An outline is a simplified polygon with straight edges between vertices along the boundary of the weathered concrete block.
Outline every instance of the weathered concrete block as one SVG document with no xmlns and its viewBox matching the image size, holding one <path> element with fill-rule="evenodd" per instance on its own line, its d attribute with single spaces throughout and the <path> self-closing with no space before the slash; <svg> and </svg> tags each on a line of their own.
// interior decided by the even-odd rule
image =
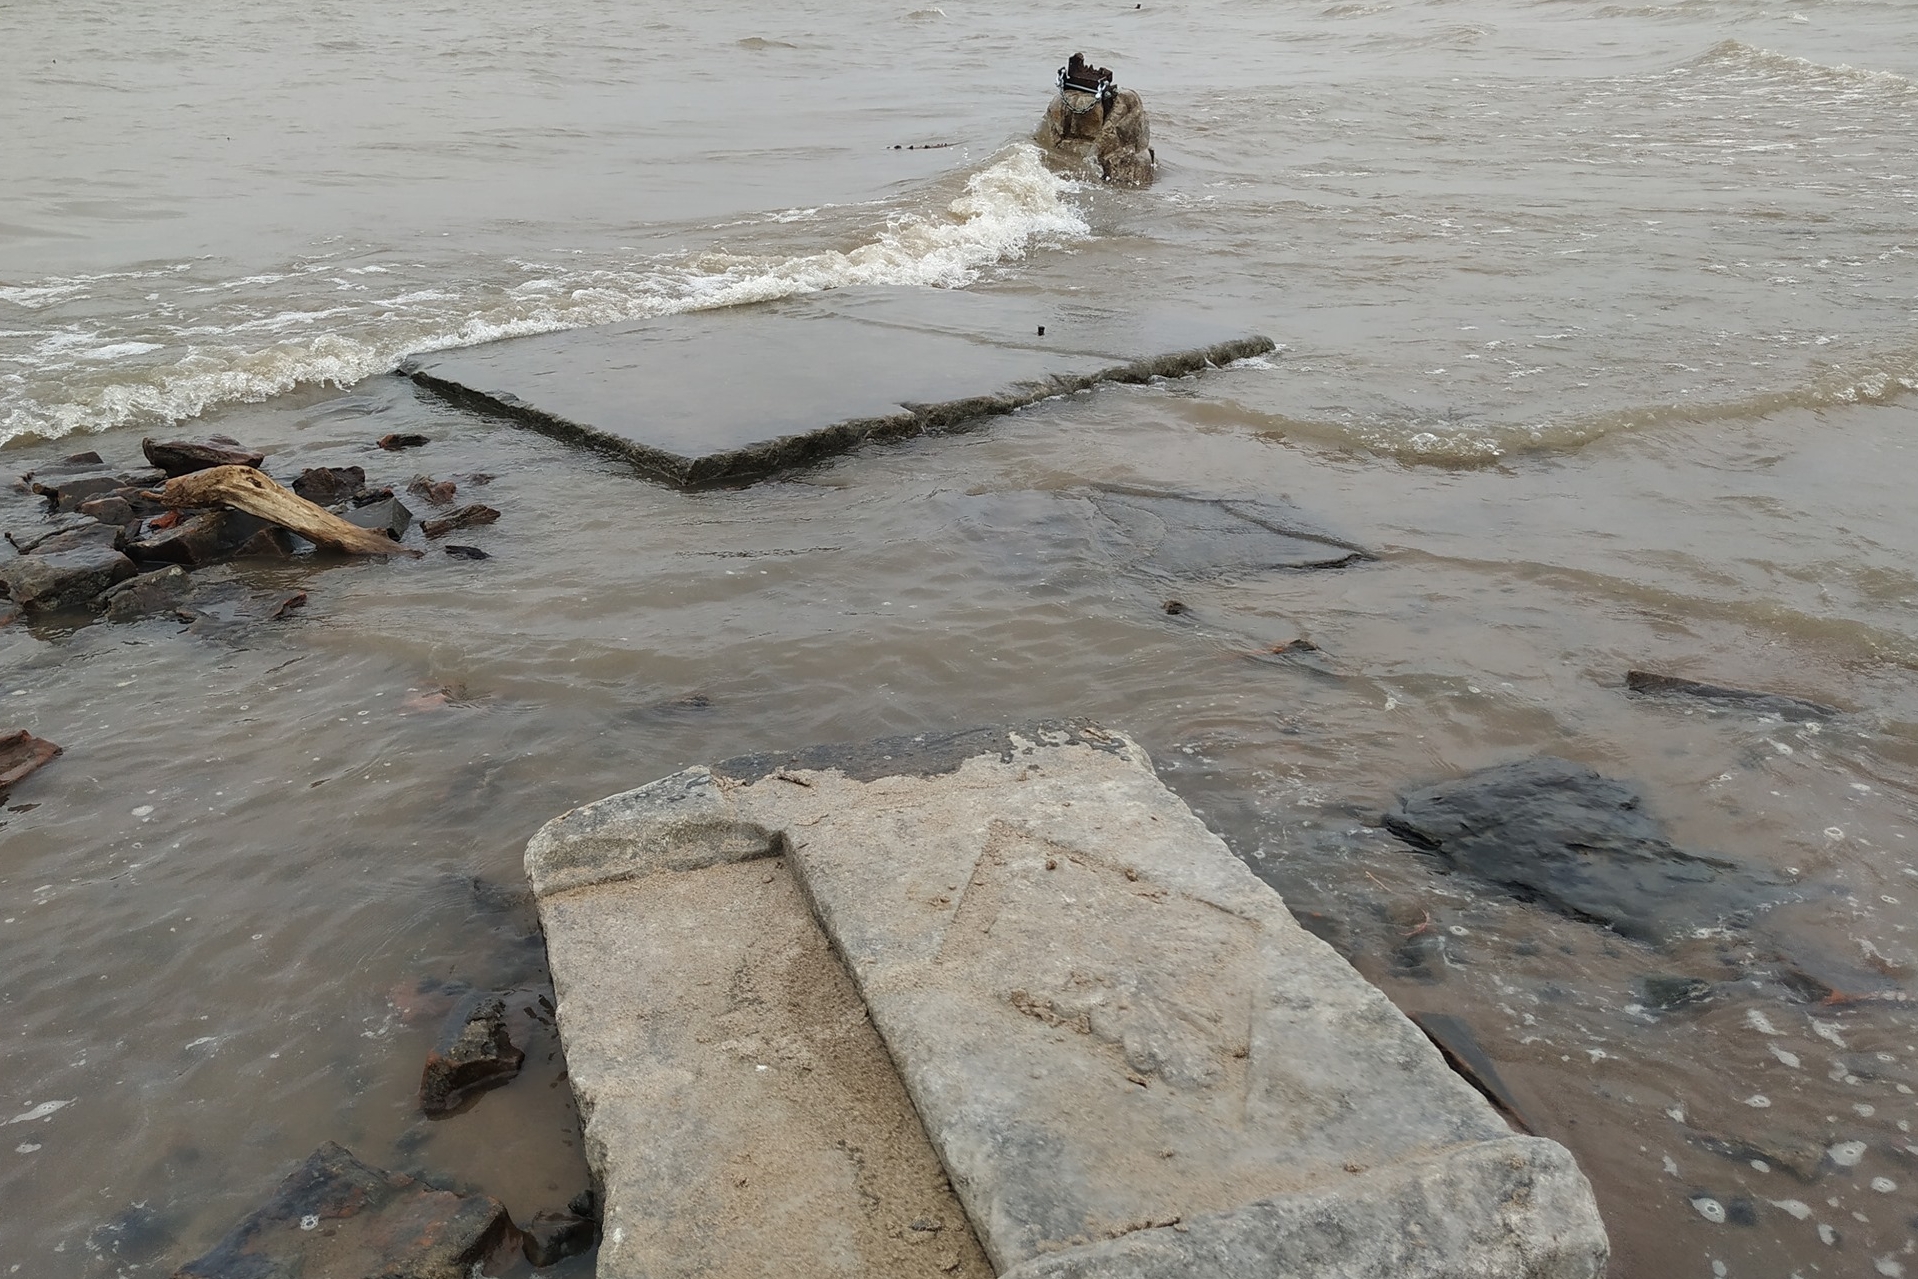
<svg viewBox="0 0 1918 1279">
<path fill-rule="evenodd" d="M 817 1198 L 807 1211 L 846 1239 L 860 1220 L 860 1178 L 834 1166 L 844 1092 L 817 1091 L 822 1028 L 870 1019 L 986 1255 L 1002 1276 L 1461 1276 L 1567 1278 L 1600 1275 L 1608 1249 L 1586 1182 L 1561 1146 L 1512 1132 L 1415 1027 L 1290 913 L 1158 779 L 1134 742 L 1092 727 L 1053 725 L 827 748 L 699 768 L 561 816 L 534 837 L 526 857 L 548 939 L 572 1081 L 587 1119 L 588 1154 L 606 1189 L 601 1276 L 768 1273 L 786 1238 L 724 1205 L 733 1151 L 754 1149 L 749 1133 L 782 1132 L 781 1175 Z M 914 1273 L 912 1254 L 883 1266 L 862 1252 L 867 1273 Z M 854 1273 L 819 1254 L 790 1272 Z M 839 981 L 849 993 L 836 1003 L 817 994 Z"/>
<path fill-rule="evenodd" d="M 1183 375 L 1275 349 L 1271 339 L 1240 333 L 1200 318 L 950 290 L 861 287 L 838 289 L 761 305 L 676 315 L 529 337 L 416 356 L 398 371 L 453 401 L 627 458 L 655 477 L 683 486 L 730 482 L 798 467 L 879 440 L 937 432 L 1105 382 L 1140 382 Z"/>
</svg>

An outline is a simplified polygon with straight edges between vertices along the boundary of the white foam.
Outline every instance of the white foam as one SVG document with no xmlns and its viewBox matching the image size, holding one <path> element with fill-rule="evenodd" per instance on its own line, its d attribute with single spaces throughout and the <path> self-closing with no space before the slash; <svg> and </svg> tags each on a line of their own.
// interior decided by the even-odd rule
<svg viewBox="0 0 1918 1279">
<path fill-rule="evenodd" d="M 22 362 L 39 378 L 24 394 L 0 394 L 0 444 L 25 435 L 51 438 L 146 420 L 179 421 L 224 403 L 258 402 L 305 384 L 347 385 L 388 369 L 403 355 L 657 315 L 757 302 L 850 285 L 963 287 L 1041 247 L 1087 238 L 1090 226 L 1067 198 L 1076 187 L 1046 168 L 1036 147 L 1021 143 L 1000 152 L 967 178 L 963 192 L 940 208 L 896 211 L 877 234 L 855 247 L 794 255 L 710 253 L 645 260 L 628 265 L 565 269 L 530 263 L 503 264 L 533 271 L 534 278 L 515 283 L 438 281 L 383 298 L 343 306 L 329 289 L 324 306 L 292 290 L 317 266 L 180 290 L 234 297 L 215 315 L 200 310 L 144 332 L 101 334 L 43 330 L 36 358 Z M 60 377 L 75 357 L 101 362 L 166 349 L 178 356 L 116 367 L 110 379 Z M 22 288 L 34 297 L 77 285 L 72 281 L 43 281 Z M 248 290 L 268 294 L 266 302 L 244 301 Z"/>
</svg>

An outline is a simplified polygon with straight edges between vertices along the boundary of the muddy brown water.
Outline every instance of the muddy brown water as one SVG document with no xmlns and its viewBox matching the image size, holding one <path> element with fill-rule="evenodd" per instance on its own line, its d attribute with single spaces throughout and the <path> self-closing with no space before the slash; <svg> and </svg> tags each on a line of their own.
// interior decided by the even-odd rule
<svg viewBox="0 0 1918 1279">
<path fill-rule="evenodd" d="M 239 568 L 241 578 L 310 592 L 298 614 L 224 638 L 157 623 L 0 629 L 0 717 L 67 748 L 0 812 L 0 1015 L 8 1067 L 0 1123 L 0 1271 L 29 1276 L 159 1275 L 206 1248 L 319 1143 L 500 1196 L 519 1219 L 565 1203 L 586 1177 L 555 1043 L 530 1016 L 526 1073 L 447 1121 L 417 1115 L 418 1069 L 450 990 L 481 984 L 537 993 L 543 966 L 518 867 L 526 836 L 562 809 L 703 761 L 812 742 L 1078 714 L 1134 732 L 1181 795 L 1400 1006 L 1464 1018 L 1538 1127 L 1576 1152 L 1606 1212 L 1618 1276 L 1918 1275 L 1918 1016 L 1909 1002 L 1813 1002 L 1781 980 L 1780 952 L 1917 994 L 1918 516 L 1914 514 L 1918 44 L 1904 4 L 1286 4 L 797 8 L 376 7 L 349 0 L 288 15 L 230 6 L 13 5 L 0 84 L 9 197 L 0 216 L 0 454 L 7 475 L 84 447 L 130 465 L 141 435 L 223 431 L 268 452 L 271 471 L 360 463 L 382 482 L 487 472 L 500 523 L 455 537 L 494 558 Z M 1189 380 L 1057 399 L 960 435 L 883 447 L 748 489 L 676 494 L 603 459 L 439 403 L 381 372 L 402 352 L 862 281 L 1195 305 L 1283 343 L 1277 356 Z M 1374 824 L 1399 789 L 1541 751 L 1637 780 L 1679 846 L 1744 860 L 1802 891 L 1748 924 L 1701 913 L 1695 933 L 1656 951 L 1449 875 Z M 1289 502 L 1379 558 L 1331 572 L 1156 578 L 1100 532 L 1085 494 L 1102 482 Z M 1017 145 L 1073 47 L 1145 93 L 1165 174 L 1150 193 L 1105 192 L 1061 179 Z M 1813 725 L 1628 697 L 1629 668 L 1814 698 L 1848 713 Z M 1716 983 L 1703 1005 L 1650 1009 L 1640 980 L 1663 973 Z M 713 353 L 714 376 L 751 376 L 746 349 Z M 370 445 L 395 430 L 433 438 L 398 456 Z M 37 518 L 27 498 L 1 494 L 0 524 Z"/>
</svg>

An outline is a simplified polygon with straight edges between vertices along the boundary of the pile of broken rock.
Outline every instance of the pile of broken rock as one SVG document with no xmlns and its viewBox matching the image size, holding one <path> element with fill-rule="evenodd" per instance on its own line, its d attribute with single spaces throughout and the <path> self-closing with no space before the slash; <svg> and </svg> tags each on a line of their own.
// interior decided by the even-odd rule
<svg viewBox="0 0 1918 1279">
<path fill-rule="evenodd" d="M 47 500 L 41 523 L 4 534 L 19 555 L 0 564 L 0 590 L 11 603 L 0 607 L 0 623 L 22 616 L 91 611 L 118 622 L 171 613 L 190 623 L 207 613 L 190 572 L 229 561 L 261 557 L 284 558 L 315 549 L 361 556 L 419 556 L 420 551 L 399 545 L 414 516 L 391 488 L 368 484 L 363 467 L 310 468 L 283 486 L 263 473 L 264 456 L 225 436 L 199 441 L 142 441 L 147 467 L 117 470 L 89 451 L 23 474 L 16 488 Z M 500 512 L 482 505 L 468 505 L 420 526 L 429 539 L 496 520 Z M 416 476 L 407 490 L 433 505 L 450 505 L 459 483 Z M 268 620 L 306 602 L 303 590 L 248 602 L 256 620 Z M 426 442 L 423 437 L 389 437 L 379 442 L 388 450 Z M 487 558 L 477 547 L 447 546 L 448 555 L 469 559 Z M 465 482 L 482 485 L 492 477 L 474 474 Z"/>
</svg>

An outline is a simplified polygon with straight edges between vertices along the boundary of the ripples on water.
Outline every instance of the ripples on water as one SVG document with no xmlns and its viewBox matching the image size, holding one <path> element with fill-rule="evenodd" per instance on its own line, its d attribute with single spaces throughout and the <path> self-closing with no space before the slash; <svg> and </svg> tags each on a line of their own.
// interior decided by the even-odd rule
<svg viewBox="0 0 1918 1279">
<path fill-rule="evenodd" d="M 319 1141 L 493 1191 L 521 1218 L 564 1201 L 583 1175 L 556 1059 L 444 1125 L 414 1120 L 423 982 L 536 983 L 517 859 L 529 831 L 561 809 L 695 762 L 777 745 L 1047 714 L 1093 714 L 1139 734 L 1176 788 L 1402 1006 L 1458 1011 L 1596 1182 L 1626 1275 L 1912 1273 L 1918 1032 L 1905 1005 L 1807 1006 L 1775 985 L 1774 944 L 1913 981 L 1918 522 L 1910 511 L 1918 48 L 1903 4 L 1284 4 L 1029 10 L 948 2 L 932 8 L 444 8 L 19 5 L 8 11 L 8 203 L 0 213 L 0 432 L 12 470 L 84 446 L 124 463 L 173 417 L 271 449 L 274 471 L 359 461 L 391 483 L 418 469 L 495 472 L 492 560 L 272 570 L 314 594 L 302 618 L 233 645 L 145 625 L 0 634 L 7 717 L 67 746 L 0 826 L 0 966 L 13 1045 L 0 1165 L 7 1251 L 22 1275 L 159 1274 L 202 1249 Z M 861 281 L 1198 303 L 1280 340 L 1282 355 L 1191 381 L 1059 400 L 963 436 L 879 450 L 743 492 L 667 494 L 600 460 L 444 408 L 377 374 L 397 353 Z M 1438 875 L 1369 824 L 1401 787 L 1540 750 L 1641 779 L 1681 843 L 1749 859 L 1808 886 L 1791 910 L 1657 954 Z M 1290 498 L 1383 557 L 1336 575 L 1168 583 L 1140 577 L 1086 536 L 1074 493 L 1102 480 Z M 1081 46 L 1147 95 L 1165 179 L 1149 194 L 1101 191 L 1048 172 L 1020 145 L 1065 54 Z M 1631 665 L 1808 695 L 1856 712 L 1821 730 L 1636 704 L 1616 687 Z M 1660 970 L 1731 981 L 1697 1013 L 1647 1011 L 1637 982 Z M 1760 1155 L 1712 1153 L 1725 1139 L 1836 1150 L 1810 1184 Z M 367 451 L 366 440 L 405 427 L 435 436 L 416 461 Z M 1303 635 L 1324 658 L 1289 664 L 1267 650 Z"/>
</svg>

